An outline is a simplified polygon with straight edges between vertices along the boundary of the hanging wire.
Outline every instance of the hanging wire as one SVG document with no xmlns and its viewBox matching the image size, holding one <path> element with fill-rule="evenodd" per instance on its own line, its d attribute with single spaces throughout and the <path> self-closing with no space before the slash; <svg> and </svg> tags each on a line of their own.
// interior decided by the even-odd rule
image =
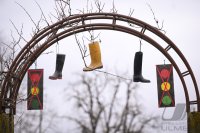
<svg viewBox="0 0 200 133">
<path fill-rule="evenodd" d="M 140 52 L 141 52 L 142 40 L 143 39 L 138 40 L 140 41 Z"/>
<path fill-rule="evenodd" d="M 57 40 L 56 49 L 56 54 L 59 54 L 59 44 Z"/>
<path fill-rule="evenodd" d="M 132 81 L 132 79 L 127 78 L 114 74 L 104 71 L 95 69 L 94 71 L 103 73 L 109 75 L 116 77 L 121 79 L 126 80 Z"/>
<path fill-rule="evenodd" d="M 35 63 L 35 69 L 37 69 L 37 60 L 36 58 L 34 65 Z"/>
<path fill-rule="evenodd" d="M 26 94 L 20 97 L 18 101 L 17 100 L 17 104 L 22 103 L 20 102 L 28 101 L 29 97 L 30 99 L 31 93 L 31 91 L 26 98 L 23 98 L 24 96 L 28 94 Z M 22 97 L 22 98 L 21 98 L 21 97 Z"/>
</svg>

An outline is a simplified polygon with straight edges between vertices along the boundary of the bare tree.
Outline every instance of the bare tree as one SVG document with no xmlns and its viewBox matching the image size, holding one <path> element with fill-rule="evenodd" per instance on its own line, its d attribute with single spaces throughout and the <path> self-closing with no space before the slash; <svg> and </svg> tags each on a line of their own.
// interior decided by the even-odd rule
<svg viewBox="0 0 200 133">
<path fill-rule="evenodd" d="M 0 37 L 0 86 L 2 85 L 2 81 L 3 81 L 7 72 L 10 68 L 10 66 L 12 63 L 15 57 L 17 52 L 18 52 L 21 47 L 20 46 L 20 42 L 22 38 L 20 37 L 16 39 L 14 38 L 13 33 L 11 30 L 11 38 L 12 38 L 11 42 L 4 42 L 6 41 L 1 38 L 3 37 Z"/>
<path fill-rule="evenodd" d="M 141 105 L 138 104 L 139 99 L 136 98 L 137 92 L 137 86 L 131 81 L 123 80 L 119 78 L 111 78 L 107 76 L 105 77 L 100 74 L 92 73 L 92 75 L 88 74 L 83 74 L 78 77 L 76 82 L 71 83 L 69 88 L 73 90 L 70 99 L 75 101 L 75 106 L 79 115 L 73 116 L 62 116 L 62 118 L 66 118 L 69 120 L 74 121 L 79 128 L 81 133 L 99 133 L 97 132 L 106 133 L 117 133 L 121 132 L 126 133 L 139 133 L 146 132 L 146 128 L 156 129 L 158 122 L 158 116 L 146 116 L 141 110 Z"/>
<path fill-rule="evenodd" d="M 3 40 L 0 33 L 0 80 L 2 80 L 2 76 L 3 66 L 3 51 L 2 48 L 3 50 L 2 44 L 3 46 L 2 41 Z"/>
</svg>

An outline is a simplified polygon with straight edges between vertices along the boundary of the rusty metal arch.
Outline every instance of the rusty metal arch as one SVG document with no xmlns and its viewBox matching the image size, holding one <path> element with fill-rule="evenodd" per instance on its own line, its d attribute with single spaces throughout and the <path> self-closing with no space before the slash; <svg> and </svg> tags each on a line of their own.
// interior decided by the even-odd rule
<svg viewBox="0 0 200 133">
<path fill-rule="evenodd" d="M 3 82 L 1 90 L 0 111 L 4 113 L 7 108 L 9 111 L 9 113 L 13 114 L 15 113 L 17 97 L 20 86 L 25 74 L 28 69 L 40 55 L 46 49 L 58 41 L 76 33 L 92 30 L 114 30 L 127 33 L 138 37 L 146 41 L 152 45 L 160 51 L 173 65 L 180 79 L 183 86 L 185 96 L 186 104 L 186 111 L 190 113 L 190 104 L 197 104 L 198 111 L 200 111 L 200 99 L 198 87 L 194 74 L 189 64 L 186 59 L 182 53 L 172 41 L 165 35 L 156 28 L 142 21 L 135 18 L 119 14 L 111 13 L 88 13 L 86 14 L 80 14 L 74 15 L 67 17 L 56 23 L 46 27 L 36 34 L 23 48 L 18 54 L 15 59 L 11 65 L 9 70 Z M 196 101 L 190 101 L 187 86 L 184 77 L 186 76 L 190 76 L 192 80 L 196 94 Z M 175 60 L 171 56 L 168 52 L 172 48 L 180 58 L 184 64 L 187 70 L 181 72 Z M 163 47 L 157 42 L 149 36 L 145 34 L 146 31 L 150 32 L 166 42 L 167 46 Z M 137 29 L 130 26 L 131 25 L 137 26 Z M 125 21 L 126 24 L 117 24 Z"/>
</svg>

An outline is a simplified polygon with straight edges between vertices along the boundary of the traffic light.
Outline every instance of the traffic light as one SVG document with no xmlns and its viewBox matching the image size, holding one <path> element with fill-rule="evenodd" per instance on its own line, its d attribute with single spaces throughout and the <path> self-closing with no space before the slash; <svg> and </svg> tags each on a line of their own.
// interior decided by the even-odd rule
<svg viewBox="0 0 200 133">
<path fill-rule="evenodd" d="M 28 96 L 27 109 L 30 110 L 42 110 L 43 108 L 43 69 L 29 69 L 28 72 Z"/>
<path fill-rule="evenodd" d="M 174 87 L 173 74 L 173 66 L 170 64 L 165 64 L 163 65 L 156 65 L 157 77 L 157 81 L 158 97 L 158 106 L 161 107 L 174 107 L 175 105 Z"/>
</svg>

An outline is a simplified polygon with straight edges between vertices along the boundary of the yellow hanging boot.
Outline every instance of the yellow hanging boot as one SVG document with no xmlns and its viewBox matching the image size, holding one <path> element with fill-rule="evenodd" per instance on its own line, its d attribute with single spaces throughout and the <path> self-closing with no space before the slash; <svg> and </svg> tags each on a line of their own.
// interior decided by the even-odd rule
<svg viewBox="0 0 200 133">
<path fill-rule="evenodd" d="M 97 69 L 103 68 L 103 65 L 101 61 L 101 53 L 99 44 L 96 40 L 96 42 L 93 42 L 89 44 L 90 55 L 91 59 L 91 64 L 88 66 L 84 68 L 83 67 L 83 71 L 91 71 Z"/>
</svg>

